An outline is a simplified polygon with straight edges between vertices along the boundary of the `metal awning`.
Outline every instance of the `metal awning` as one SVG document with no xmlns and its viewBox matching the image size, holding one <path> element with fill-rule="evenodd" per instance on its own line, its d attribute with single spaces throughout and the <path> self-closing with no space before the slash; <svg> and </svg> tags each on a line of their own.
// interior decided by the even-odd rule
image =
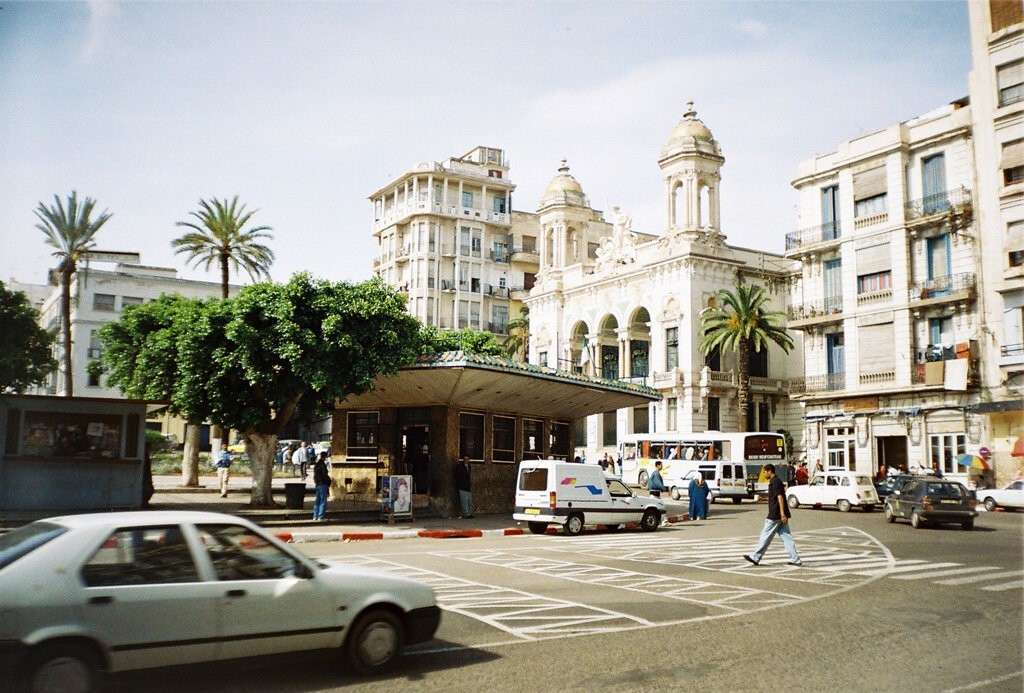
<svg viewBox="0 0 1024 693">
<path fill-rule="evenodd" d="M 643 405 L 663 398 L 657 391 L 644 385 L 604 379 L 521 363 L 506 358 L 457 351 L 422 357 L 416 363 L 403 367 L 394 376 L 377 376 L 374 389 L 361 395 L 353 395 L 336 404 L 339 409 L 403 407 L 451 406 L 463 409 L 478 409 L 569 420 L 626 407 Z"/>
</svg>

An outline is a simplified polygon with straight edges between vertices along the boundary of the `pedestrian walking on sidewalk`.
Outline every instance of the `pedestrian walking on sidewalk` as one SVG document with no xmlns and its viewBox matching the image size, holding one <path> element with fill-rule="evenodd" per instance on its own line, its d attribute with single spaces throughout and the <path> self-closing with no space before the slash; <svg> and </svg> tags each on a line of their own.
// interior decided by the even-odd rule
<svg viewBox="0 0 1024 693">
<path fill-rule="evenodd" d="M 689 515 L 691 520 L 706 520 L 708 512 L 708 499 L 710 494 L 710 490 L 701 473 L 697 472 L 696 476 L 691 480 L 688 487 L 689 507 Z"/>
<path fill-rule="evenodd" d="M 233 460 L 233 456 L 229 450 L 227 443 L 222 443 L 220 452 L 216 463 L 221 498 L 227 497 L 228 486 L 230 474 L 230 466 Z"/>
<path fill-rule="evenodd" d="M 306 448 L 306 443 L 303 441 L 300 445 L 300 447 L 296 449 L 292 455 L 292 461 L 294 468 L 299 474 L 300 478 L 305 479 L 307 472 L 307 468 L 308 460 Z"/>
<path fill-rule="evenodd" d="M 780 536 L 791 560 L 788 565 L 803 566 L 789 528 L 790 512 L 785 500 L 785 490 L 781 481 L 776 477 L 774 464 L 768 464 L 762 469 L 769 479 L 768 492 L 769 509 L 766 521 L 759 538 L 756 550 L 751 554 L 744 555 L 743 559 L 757 566 L 766 553 L 776 533 Z"/>
<path fill-rule="evenodd" d="M 472 502 L 471 481 L 470 462 L 468 456 L 464 456 L 461 461 L 457 466 L 455 472 L 455 480 L 462 511 L 461 518 L 472 518 Z"/>
<path fill-rule="evenodd" d="M 313 521 L 322 521 L 326 520 L 325 513 L 331 480 L 327 465 L 328 452 L 322 451 L 314 464 L 313 471 L 313 478 L 315 486 L 315 498 L 313 508 Z"/>
</svg>

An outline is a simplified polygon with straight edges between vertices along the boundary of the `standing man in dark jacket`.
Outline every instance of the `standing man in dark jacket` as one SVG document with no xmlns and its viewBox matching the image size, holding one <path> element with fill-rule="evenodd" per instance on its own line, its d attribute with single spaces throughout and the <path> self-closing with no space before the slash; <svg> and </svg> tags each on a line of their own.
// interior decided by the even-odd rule
<svg viewBox="0 0 1024 693">
<path fill-rule="evenodd" d="M 461 518 L 472 518 L 472 500 L 469 456 L 463 456 L 462 460 L 457 466 L 455 472 L 455 481 L 459 496 L 462 512 Z"/>
<path fill-rule="evenodd" d="M 744 555 L 744 559 L 753 564 L 758 565 L 771 543 L 775 535 L 779 534 L 790 557 L 789 565 L 798 566 L 803 566 L 789 528 L 790 511 L 786 503 L 784 486 L 775 473 L 775 466 L 771 464 L 766 464 L 763 469 L 769 480 L 768 492 L 769 508 L 767 518 L 759 539 L 758 546 L 752 554 Z"/>
<path fill-rule="evenodd" d="M 313 507 L 313 517 L 314 521 L 326 521 L 325 515 L 328 496 L 331 480 L 327 465 L 328 452 L 322 450 L 313 466 L 313 472 L 315 488 L 315 499 Z"/>
</svg>

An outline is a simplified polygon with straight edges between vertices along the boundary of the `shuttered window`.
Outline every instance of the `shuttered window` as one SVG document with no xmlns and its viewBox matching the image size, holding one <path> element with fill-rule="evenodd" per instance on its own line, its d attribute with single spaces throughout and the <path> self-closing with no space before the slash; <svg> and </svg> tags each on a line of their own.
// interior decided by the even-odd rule
<svg viewBox="0 0 1024 693">
<path fill-rule="evenodd" d="M 1003 170 L 1004 184 L 1009 185 L 1024 181 L 1024 140 L 1016 140 L 1002 144 L 1002 156 L 999 167 Z"/>
<path fill-rule="evenodd" d="M 866 248 L 856 250 L 856 271 L 858 276 L 878 273 L 891 270 L 891 254 L 889 242 Z"/>
<path fill-rule="evenodd" d="M 853 174 L 854 201 L 857 201 L 882 195 L 887 193 L 886 167 L 883 165 Z"/>
<path fill-rule="evenodd" d="M 863 374 L 871 374 L 894 370 L 895 356 L 893 347 L 894 341 L 893 322 L 875 325 L 861 326 L 858 331 L 858 345 L 859 371 Z"/>
<path fill-rule="evenodd" d="M 1018 0 L 989 0 L 989 5 L 991 16 L 991 28 L 993 32 L 1024 22 L 1024 5 Z"/>
<path fill-rule="evenodd" d="M 1021 101 L 1024 97 L 1024 60 L 1018 60 L 997 67 L 997 84 L 999 100 L 999 106 L 1004 106 Z"/>
</svg>

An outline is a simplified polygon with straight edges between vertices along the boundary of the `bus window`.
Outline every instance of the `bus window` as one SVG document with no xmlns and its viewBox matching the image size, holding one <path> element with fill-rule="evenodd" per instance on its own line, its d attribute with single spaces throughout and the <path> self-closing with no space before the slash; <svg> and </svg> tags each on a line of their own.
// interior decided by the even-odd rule
<svg viewBox="0 0 1024 693">
<path fill-rule="evenodd" d="M 636 443 L 624 443 L 622 446 L 622 455 L 623 459 L 636 459 Z"/>
<path fill-rule="evenodd" d="M 664 459 L 663 448 L 665 447 L 661 444 L 654 443 L 649 445 L 649 453 L 647 456 L 652 459 Z"/>
<path fill-rule="evenodd" d="M 665 445 L 665 459 L 672 460 L 678 458 L 678 445 Z"/>
</svg>

